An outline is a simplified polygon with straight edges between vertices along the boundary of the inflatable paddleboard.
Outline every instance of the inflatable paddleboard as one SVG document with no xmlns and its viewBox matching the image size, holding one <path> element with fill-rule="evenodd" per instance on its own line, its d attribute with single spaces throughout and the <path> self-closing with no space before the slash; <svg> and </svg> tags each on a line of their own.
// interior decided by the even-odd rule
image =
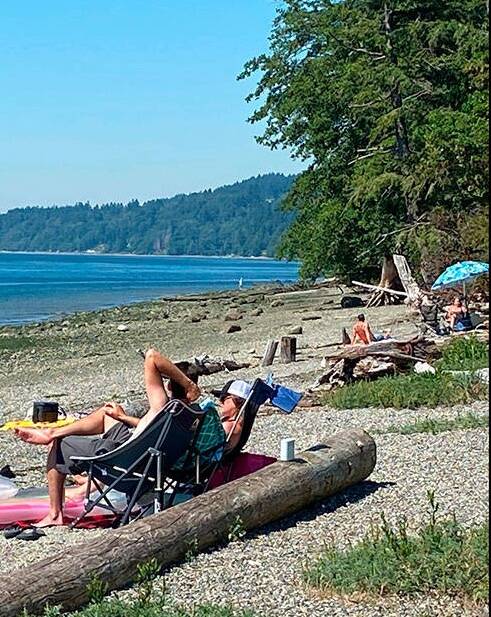
<svg viewBox="0 0 491 617">
<path fill-rule="evenodd" d="M 4 498 L 0 500 L 0 527 L 5 527 L 19 521 L 35 523 L 45 517 L 49 512 L 49 498 L 46 488 L 36 488 L 32 489 L 20 490 L 9 498 Z M 74 519 L 82 513 L 84 508 L 84 499 L 82 495 L 77 497 L 67 499 L 65 503 L 64 514 L 67 519 Z M 114 492 L 110 495 L 113 504 L 122 508 L 123 510 L 126 505 L 126 496 L 120 493 Z M 104 508 L 95 507 L 88 515 L 89 518 L 95 518 L 106 517 L 111 514 Z"/>
</svg>

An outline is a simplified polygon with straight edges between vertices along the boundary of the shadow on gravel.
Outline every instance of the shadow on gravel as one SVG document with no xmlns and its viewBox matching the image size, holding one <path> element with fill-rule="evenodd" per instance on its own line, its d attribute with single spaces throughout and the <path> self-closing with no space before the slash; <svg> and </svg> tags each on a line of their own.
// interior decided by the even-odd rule
<svg viewBox="0 0 491 617">
<path fill-rule="evenodd" d="M 389 488 L 397 484 L 394 482 L 376 482 L 368 480 L 352 486 L 337 494 L 323 500 L 290 516 L 264 526 L 255 530 L 248 531 L 242 539 L 247 540 L 267 535 L 272 532 L 282 531 L 295 526 L 299 523 L 314 520 L 319 516 L 333 512 L 341 507 L 356 503 L 374 493 L 380 489 Z M 212 554 L 219 551 L 227 545 L 226 541 L 218 544 L 201 551 L 201 554 Z M 172 568 L 185 562 L 185 559 L 166 567 L 161 572 L 162 575 L 170 571 Z"/>
<path fill-rule="evenodd" d="M 380 489 L 389 488 L 397 484 L 394 482 L 377 482 L 368 480 L 350 487 L 341 492 L 316 503 L 288 517 L 279 520 L 247 533 L 246 538 L 250 539 L 271 533 L 272 532 L 285 530 L 291 527 L 295 527 L 298 523 L 311 521 L 322 515 L 334 512 L 339 508 L 347 506 L 358 502 L 379 490 Z"/>
</svg>

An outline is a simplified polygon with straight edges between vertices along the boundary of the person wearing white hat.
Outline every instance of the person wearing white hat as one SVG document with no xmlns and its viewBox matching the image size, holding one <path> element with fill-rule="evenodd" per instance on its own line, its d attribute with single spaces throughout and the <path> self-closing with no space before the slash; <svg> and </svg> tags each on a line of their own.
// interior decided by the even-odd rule
<svg viewBox="0 0 491 617">
<path fill-rule="evenodd" d="M 252 389 L 251 385 L 247 382 L 243 380 L 231 380 L 225 384 L 221 390 L 212 392 L 219 398 L 220 402 L 218 411 L 227 439 L 226 451 L 234 448 L 239 441 L 243 426 L 243 415 L 240 415 L 240 411 L 244 403 L 248 397 Z"/>
</svg>

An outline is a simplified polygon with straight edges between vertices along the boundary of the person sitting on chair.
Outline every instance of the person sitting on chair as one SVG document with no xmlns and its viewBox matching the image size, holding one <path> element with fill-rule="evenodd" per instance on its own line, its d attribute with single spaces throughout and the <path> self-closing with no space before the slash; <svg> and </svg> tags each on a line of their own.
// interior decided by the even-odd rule
<svg viewBox="0 0 491 617">
<path fill-rule="evenodd" d="M 240 440 L 241 433 L 243 428 L 244 418 L 240 411 L 252 389 L 251 385 L 245 381 L 241 380 L 231 380 L 226 383 L 220 391 L 213 392 L 218 398 L 220 402 L 218 408 L 218 412 L 227 440 L 225 448 L 225 452 L 232 450 Z"/>
<path fill-rule="evenodd" d="M 196 382 L 198 377 L 190 378 L 166 357 L 151 348 L 145 355 L 144 368 L 145 387 L 150 409 L 141 419 L 127 415 L 122 407 L 114 402 L 107 403 L 85 417 L 67 426 L 46 429 L 20 428 L 15 431 L 17 436 L 26 442 L 49 447 L 47 466 L 48 491 L 50 503 L 50 513 L 35 525 L 40 528 L 63 525 L 64 485 L 66 476 L 83 472 L 69 457 L 74 456 L 93 456 L 111 451 L 140 434 L 156 415 L 162 411 L 170 397 L 180 399 L 188 403 L 195 401 L 201 394 Z M 164 386 L 163 376 L 170 378 L 168 389 Z"/>
<path fill-rule="evenodd" d="M 446 319 L 450 326 L 451 330 L 455 330 L 457 325 L 463 321 L 467 317 L 468 313 L 467 309 L 463 301 L 459 296 L 455 296 L 452 302 L 452 304 L 446 307 Z"/>
</svg>

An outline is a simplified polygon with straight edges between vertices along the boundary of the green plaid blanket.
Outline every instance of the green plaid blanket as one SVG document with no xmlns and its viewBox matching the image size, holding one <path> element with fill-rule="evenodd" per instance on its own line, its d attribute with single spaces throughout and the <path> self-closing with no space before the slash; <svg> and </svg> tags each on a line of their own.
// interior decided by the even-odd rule
<svg viewBox="0 0 491 617">
<path fill-rule="evenodd" d="M 201 467 L 219 461 L 223 453 L 226 437 L 219 415 L 216 408 L 209 405 L 202 424 L 201 429 L 195 443 L 194 453 L 189 463 L 186 467 L 187 469 L 194 467 L 196 458 L 196 453 L 199 453 Z M 183 470 L 186 462 L 187 455 L 183 455 L 174 465 L 175 469 Z"/>
</svg>

